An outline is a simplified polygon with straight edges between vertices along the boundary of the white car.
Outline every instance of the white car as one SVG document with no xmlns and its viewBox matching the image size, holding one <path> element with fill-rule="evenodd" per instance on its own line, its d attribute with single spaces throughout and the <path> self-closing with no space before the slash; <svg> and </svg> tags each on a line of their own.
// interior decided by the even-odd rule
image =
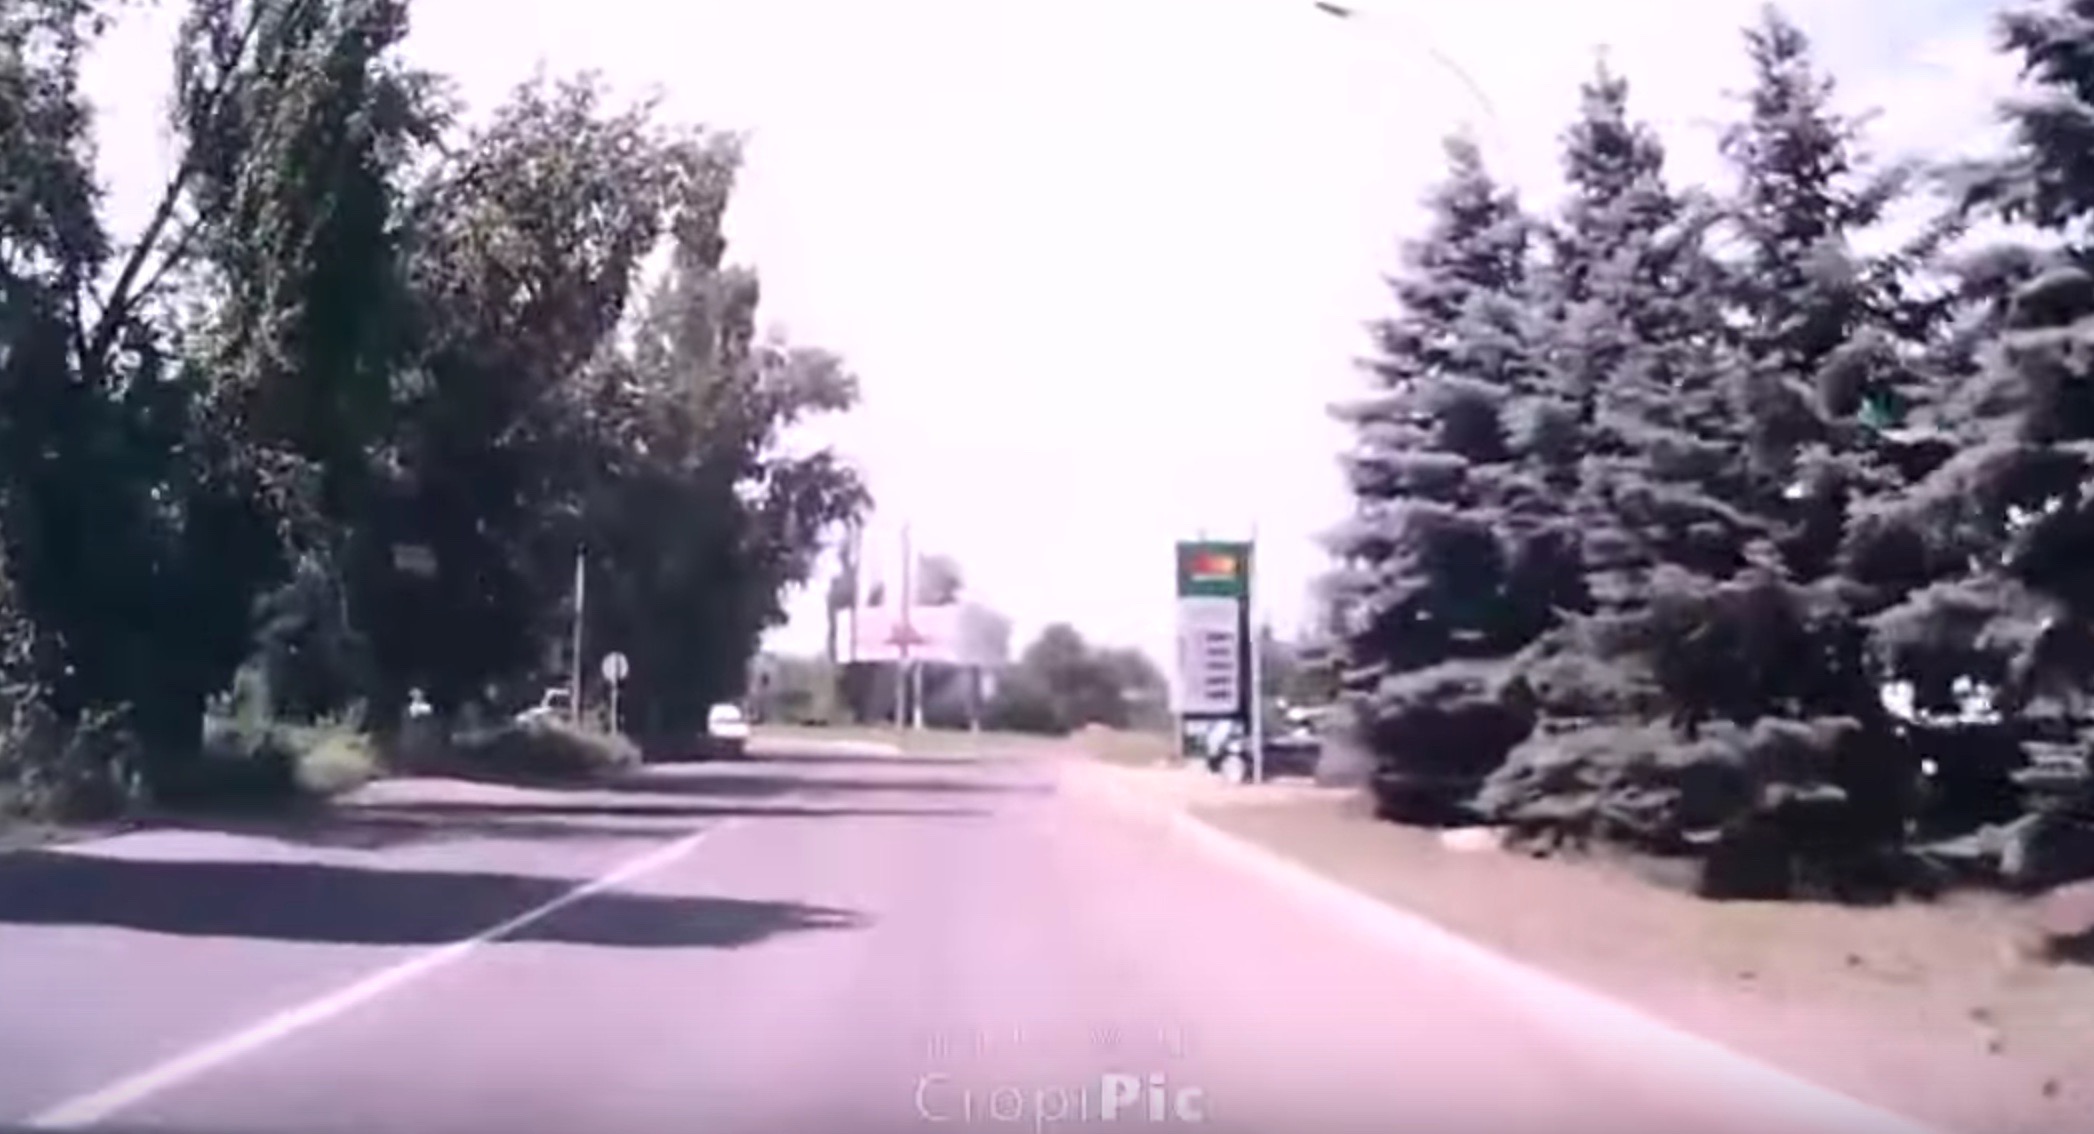
<svg viewBox="0 0 2094 1134">
<path fill-rule="evenodd" d="M 718 703 L 709 708 L 707 723 L 707 747 L 709 756 L 739 757 L 745 754 L 750 734 L 750 726 L 740 707 L 731 703 Z"/>
<path fill-rule="evenodd" d="M 572 715 L 570 691 L 563 687 L 552 687 L 545 690 L 539 703 L 519 712 L 514 719 L 517 724 L 530 724 L 540 721 L 560 721 L 568 719 Z"/>
</svg>

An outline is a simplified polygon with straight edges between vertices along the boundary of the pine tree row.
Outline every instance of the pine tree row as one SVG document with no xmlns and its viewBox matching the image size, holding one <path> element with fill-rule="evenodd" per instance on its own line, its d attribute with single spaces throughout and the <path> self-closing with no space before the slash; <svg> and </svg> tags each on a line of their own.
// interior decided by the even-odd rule
<svg viewBox="0 0 2094 1134">
<path fill-rule="evenodd" d="M 1627 82 L 1603 69 L 1589 81 L 1561 147 L 1566 199 L 1542 218 L 1491 177 L 1473 143 L 1452 140 L 1427 229 L 1391 276 L 1396 312 L 1376 326 L 1369 393 L 1338 410 L 1356 433 L 1344 463 L 1355 511 L 1331 539 L 1346 686 L 1385 817 L 1411 822 L 1491 821 L 1545 847 L 1606 843 L 1696 862 L 1704 893 L 1862 898 L 1977 879 L 2036 886 L 2094 872 L 2094 800 L 2087 789 L 2084 698 L 2094 661 L 2094 247 L 2094 0 L 2062 0 L 2001 19 L 2001 46 L 2026 67 L 2030 96 L 2002 109 L 2015 131 L 2010 152 L 1924 168 L 1872 164 L 1801 31 L 1771 9 L 1745 36 L 1754 80 L 1722 142 L 1730 183 L 1707 193 L 1671 183 L 1659 137 L 1633 115 Z M 2028 239 L 1982 250 L 1965 237 L 1976 223 L 2003 222 Z M 1888 232 L 1918 210 L 1936 217 L 1900 244 Z"/>
</svg>

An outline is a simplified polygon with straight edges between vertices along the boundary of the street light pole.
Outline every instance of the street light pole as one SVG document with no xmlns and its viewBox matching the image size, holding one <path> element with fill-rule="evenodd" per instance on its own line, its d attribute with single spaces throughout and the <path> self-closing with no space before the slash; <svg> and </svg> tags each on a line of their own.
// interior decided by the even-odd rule
<svg viewBox="0 0 2094 1134">
<path fill-rule="evenodd" d="M 585 548 L 578 546 L 575 554 L 574 573 L 574 610 L 572 632 L 572 651 L 570 685 L 570 723 L 578 725 L 581 721 L 583 686 L 585 605 L 586 597 Z"/>
<path fill-rule="evenodd" d="M 897 609 L 899 613 L 898 656 L 895 672 L 895 728 L 905 730 L 909 723 L 908 706 L 912 660 L 910 649 L 913 637 L 912 612 L 915 565 L 910 525 L 905 522 L 901 529 L 901 583 Z"/>
<path fill-rule="evenodd" d="M 1443 71 L 1459 82 L 1481 111 L 1491 133 L 1499 162 L 1510 160 L 1510 153 L 1504 143 L 1502 122 L 1494 102 L 1468 70 L 1433 44 L 1421 33 L 1404 39 L 1407 45 L 1417 47 Z M 1324 15 L 1337 20 L 1365 22 L 1369 26 L 1374 26 L 1382 19 L 1394 14 L 1393 10 L 1381 7 L 1365 8 L 1335 0 L 1312 0 L 1314 9 Z"/>
</svg>

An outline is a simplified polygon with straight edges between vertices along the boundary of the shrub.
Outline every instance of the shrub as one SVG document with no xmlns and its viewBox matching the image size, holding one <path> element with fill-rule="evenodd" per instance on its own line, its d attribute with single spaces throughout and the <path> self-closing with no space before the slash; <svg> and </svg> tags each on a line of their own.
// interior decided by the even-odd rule
<svg viewBox="0 0 2094 1134">
<path fill-rule="evenodd" d="M 296 762 L 297 784 L 306 793 L 322 797 L 343 794 L 377 778 L 381 763 L 376 747 L 369 737 L 359 732 L 338 728 L 316 730 L 311 743 L 302 749 Z"/>
<path fill-rule="evenodd" d="M 625 736 L 551 719 L 534 719 L 458 736 L 450 749 L 464 771 L 533 779 L 564 779 L 585 778 L 633 767 L 640 762 L 640 749 Z"/>
<path fill-rule="evenodd" d="M 288 805 L 309 798 L 335 795 L 356 788 L 376 776 L 382 765 L 372 740 L 346 723 L 334 722 L 306 725 L 266 720 L 250 713 L 235 717 L 213 717 L 206 720 L 202 758 L 160 789 L 156 803 L 179 807 L 267 807 Z"/>
<path fill-rule="evenodd" d="M 1606 843 L 1660 856 L 1699 857 L 1697 888 L 1704 896 L 1730 898 L 1832 897 L 1847 901 L 1884 898 L 1900 884 L 1893 826 L 1904 810 L 1894 796 L 1907 785 L 1890 773 L 1899 754 L 1854 721 L 1834 718 L 1808 722 L 1766 719 L 1749 728 L 1721 722 L 1703 727 L 1698 738 L 1688 741 L 1667 725 L 1592 727 L 1539 735 L 1519 746 L 1486 783 L 1478 798 L 1479 811 L 1523 841 L 1546 839 L 1546 848 Z"/>
<path fill-rule="evenodd" d="M 1397 821 L 1429 824 L 1467 821 L 1476 791 L 1535 726 L 1532 698 L 1522 682 L 1507 679 L 1507 667 L 1499 663 L 1455 661 L 1388 678 L 1377 688 L 1363 734 L 1379 756 L 1372 781 L 1379 816 Z"/>
<path fill-rule="evenodd" d="M 103 819 L 121 812 L 138 794 L 136 740 L 126 727 L 122 714 L 102 713 L 69 723 L 51 710 L 38 691 L 23 686 L 0 692 L 0 793 L 0 813 L 50 819 Z"/>
</svg>

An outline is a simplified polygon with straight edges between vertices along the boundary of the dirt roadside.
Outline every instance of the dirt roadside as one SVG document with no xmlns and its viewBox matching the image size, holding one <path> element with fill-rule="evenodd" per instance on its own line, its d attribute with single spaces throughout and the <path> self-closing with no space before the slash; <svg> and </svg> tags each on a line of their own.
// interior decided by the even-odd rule
<svg viewBox="0 0 2094 1134">
<path fill-rule="evenodd" d="M 1990 898 L 1869 910 L 1782 903 L 1712 903 L 1654 886 L 1624 869 L 1603 863 L 1546 861 L 1493 849 L 1452 850 L 1439 834 L 1377 822 L 1353 793 L 1299 784 L 1235 789 L 1199 773 L 1095 766 L 1146 805 L 1181 810 L 1478 942 L 1804 1077 L 1957 1134 L 2083 1134 L 2094 1129 L 2094 966 L 2042 964 L 2028 955 L 2035 919 L 2046 911 Z"/>
</svg>

